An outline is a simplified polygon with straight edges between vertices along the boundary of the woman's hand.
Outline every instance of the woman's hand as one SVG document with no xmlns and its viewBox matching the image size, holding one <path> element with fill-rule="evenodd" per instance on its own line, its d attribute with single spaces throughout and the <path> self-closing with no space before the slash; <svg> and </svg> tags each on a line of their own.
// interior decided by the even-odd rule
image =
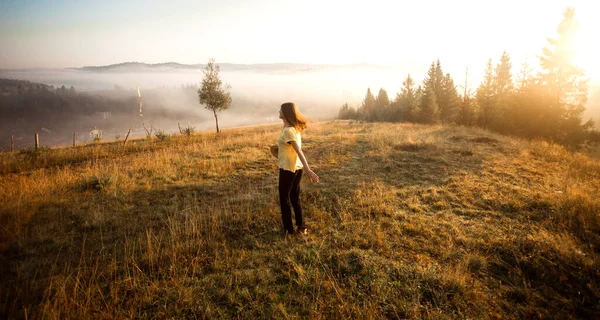
<svg viewBox="0 0 600 320">
<path fill-rule="evenodd" d="M 306 169 L 306 173 L 311 182 L 317 183 L 319 182 L 319 178 L 309 167 L 303 152 L 302 150 L 296 141 L 292 141 L 289 143 L 291 143 L 293 147 L 300 159 L 302 163 L 304 168 Z"/>
<path fill-rule="evenodd" d="M 272 155 L 276 158 L 278 158 L 278 145 L 271 145 L 270 147 L 270 151 Z"/>
<path fill-rule="evenodd" d="M 309 168 L 306 172 L 306 173 L 308 177 L 311 182 L 317 183 L 319 182 L 319 178 L 317 174 L 316 174 L 311 170 Z"/>
</svg>

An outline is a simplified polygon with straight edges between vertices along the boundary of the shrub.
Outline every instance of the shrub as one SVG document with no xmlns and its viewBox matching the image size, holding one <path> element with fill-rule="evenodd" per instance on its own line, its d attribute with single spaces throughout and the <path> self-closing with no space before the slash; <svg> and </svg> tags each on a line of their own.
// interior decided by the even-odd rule
<svg viewBox="0 0 600 320">
<path fill-rule="evenodd" d="M 161 141 L 164 141 L 168 139 L 169 137 L 169 135 L 162 130 L 158 130 L 155 134 L 156 138 Z"/>
</svg>

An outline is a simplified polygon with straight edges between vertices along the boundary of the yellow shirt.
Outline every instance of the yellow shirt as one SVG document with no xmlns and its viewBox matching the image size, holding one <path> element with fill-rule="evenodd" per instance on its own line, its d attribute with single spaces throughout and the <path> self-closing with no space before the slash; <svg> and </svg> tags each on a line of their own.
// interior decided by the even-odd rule
<svg viewBox="0 0 600 320">
<path fill-rule="evenodd" d="M 278 164 L 279 168 L 289 171 L 294 172 L 299 169 L 302 169 L 303 167 L 302 163 L 298 155 L 290 142 L 295 140 L 298 145 L 301 149 L 301 134 L 293 127 L 284 127 L 284 128 L 278 140 Z"/>
</svg>

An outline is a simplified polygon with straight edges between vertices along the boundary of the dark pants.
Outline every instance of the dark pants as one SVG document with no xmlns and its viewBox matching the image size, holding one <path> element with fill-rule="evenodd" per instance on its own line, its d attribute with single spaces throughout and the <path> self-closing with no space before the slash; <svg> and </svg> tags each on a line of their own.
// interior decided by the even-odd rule
<svg viewBox="0 0 600 320">
<path fill-rule="evenodd" d="M 291 215 L 293 206 L 295 217 L 297 227 L 302 227 L 304 226 L 302 214 L 302 209 L 300 203 L 300 183 L 302 176 L 302 170 L 297 170 L 293 172 L 282 169 L 279 170 L 279 191 L 281 211 L 283 225 L 287 232 L 293 233 L 294 231 Z"/>
</svg>

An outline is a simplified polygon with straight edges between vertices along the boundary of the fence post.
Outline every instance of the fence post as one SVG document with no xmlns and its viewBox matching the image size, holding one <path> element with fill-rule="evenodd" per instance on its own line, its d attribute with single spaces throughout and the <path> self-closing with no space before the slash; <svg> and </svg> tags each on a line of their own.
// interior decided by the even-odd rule
<svg viewBox="0 0 600 320">
<path fill-rule="evenodd" d="M 74 132 L 73 135 L 73 148 L 77 147 L 76 146 L 76 132 Z"/>
<path fill-rule="evenodd" d="M 14 135 L 11 135 L 11 152 L 14 152 Z"/>
<path fill-rule="evenodd" d="M 39 140 L 38 133 L 35 133 L 35 149 L 37 152 L 39 145 Z"/>
<path fill-rule="evenodd" d="M 131 128 L 130 128 L 124 141 L 123 145 L 124 147 L 126 143 L 131 131 Z"/>
</svg>

